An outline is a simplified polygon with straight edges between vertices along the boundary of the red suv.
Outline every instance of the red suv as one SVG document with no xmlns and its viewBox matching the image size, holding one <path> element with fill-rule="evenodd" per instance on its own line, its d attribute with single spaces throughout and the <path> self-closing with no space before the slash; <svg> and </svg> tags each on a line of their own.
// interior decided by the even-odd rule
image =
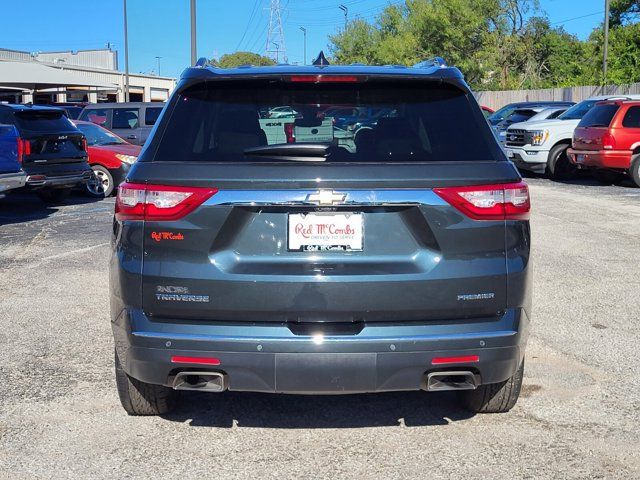
<svg viewBox="0 0 640 480">
<path fill-rule="evenodd" d="M 590 169 L 597 180 L 608 184 L 618 182 L 626 173 L 630 176 L 636 185 L 640 186 L 640 101 L 634 101 L 613 100 L 599 102 L 583 117 L 574 132 L 572 146 L 568 151 L 569 156 L 572 162 L 582 169 Z"/>
</svg>

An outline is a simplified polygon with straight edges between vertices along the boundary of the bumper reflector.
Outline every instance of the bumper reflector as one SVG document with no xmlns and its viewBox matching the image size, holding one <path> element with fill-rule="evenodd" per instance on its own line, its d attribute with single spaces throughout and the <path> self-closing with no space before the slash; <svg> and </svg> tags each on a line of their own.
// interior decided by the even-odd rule
<svg viewBox="0 0 640 480">
<path fill-rule="evenodd" d="M 206 357 L 200 357 L 178 356 L 171 356 L 171 363 L 186 363 L 208 365 L 220 365 L 220 360 L 216 358 Z"/>
<path fill-rule="evenodd" d="M 433 358 L 431 364 L 433 365 L 437 365 L 463 363 L 474 363 L 479 362 L 479 355 L 469 355 L 467 356 L 443 357 L 439 357 Z"/>
</svg>

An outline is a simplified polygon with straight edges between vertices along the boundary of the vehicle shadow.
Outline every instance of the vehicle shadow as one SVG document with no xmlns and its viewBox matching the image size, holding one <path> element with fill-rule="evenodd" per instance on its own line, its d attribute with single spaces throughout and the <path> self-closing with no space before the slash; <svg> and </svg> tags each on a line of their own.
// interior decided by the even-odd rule
<svg viewBox="0 0 640 480">
<path fill-rule="evenodd" d="M 59 205 L 54 205 L 45 203 L 33 192 L 25 191 L 23 192 L 11 192 L 3 198 L 0 198 L 0 225 L 14 224 L 43 219 L 48 217 L 59 211 L 60 206 L 71 205 L 82 205 L 101 201 L 102 199 L 90 197 L 81 193 L 75 192 Z"/>
<path fill-rule="evenodd" d="M 162 417 L 168 420 L 188 424 L 195 427 L 207 427 L 230 428 L 235 425 L 239 427 L 293 429 L 382 427 L 403 425 L 408 427 L 442 425 L 471 418 L 474 414 L 459 407 L 455 392 L 428 393 L 424 392 L 404 392 L 327 396 L 267 394 L 239 392 L 227 392 L 220 394 L 189 392 L 181 392 L 180 404 L 176 411 Z"/>
</svg>

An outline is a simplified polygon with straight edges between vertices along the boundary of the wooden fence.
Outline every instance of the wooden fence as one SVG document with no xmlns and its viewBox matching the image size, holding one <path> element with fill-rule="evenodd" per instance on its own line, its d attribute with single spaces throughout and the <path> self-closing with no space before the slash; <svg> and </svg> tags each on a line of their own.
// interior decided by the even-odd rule
<svg viewBox="0 0 640 480">
<path fill-rule="evenodd" d="M 479 103 L 493 109 L 497 109 L 509 103 L 525 101 L 567 101 L 578 102 L 595 95 L 636 94 L 640 94 L 640 83 L 625 85 L 593 86 L 584 86 L 543 89 L 521 90 L 489 91 L 484 91 L 474 92 Z"/>
</svg>

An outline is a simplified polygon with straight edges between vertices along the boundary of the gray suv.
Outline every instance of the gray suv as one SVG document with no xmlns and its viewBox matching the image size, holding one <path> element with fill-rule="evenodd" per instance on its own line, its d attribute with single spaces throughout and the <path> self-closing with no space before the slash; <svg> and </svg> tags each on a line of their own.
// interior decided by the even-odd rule
<svg viewBox="0 0 640 480">
<path fill-rule="evenodd" d="M 459 70 L 435 60 L 414 67 L 332 66 L 282 66 L 221 69 L 202 63 L 186 69 L 143 152 L 120 187 L 116 201 L 110 274 L 112 322 L 117 386 L 123 408 L 132 415 L 164 414 L 174 407 L 180 391 L 221 392 L 225 390 L 301 394 L 340 394 L 413 390 L 458 391 L 464 406 L 475 412 L 506 412 L 514 406 L 520 392 L 530 314 L 530 240 L 528 187 L 503 154 Z M 360 130 L 325 129 L 336 107 L 352 107 L 364 112 L 385 112 Z M 297 117 L 274 127 L 263 113 L 283 105 L 296 110 Z M 282 136 L 264 133 L 272 128 L 283 128 Z"/>
<path fill-rule="evenodd" d="M 102 126 L 112 131 L 130 143 L 137 145 L 143 145 L 147 139 L 151 131 L 162 111 L 165 103 L 151 102 L 144 103 L 140 102 L 132 102 L 128 103 L 104 103 L 87 105 L 79 116 L 79 120 L 92 122 Z"/>
</svg>

